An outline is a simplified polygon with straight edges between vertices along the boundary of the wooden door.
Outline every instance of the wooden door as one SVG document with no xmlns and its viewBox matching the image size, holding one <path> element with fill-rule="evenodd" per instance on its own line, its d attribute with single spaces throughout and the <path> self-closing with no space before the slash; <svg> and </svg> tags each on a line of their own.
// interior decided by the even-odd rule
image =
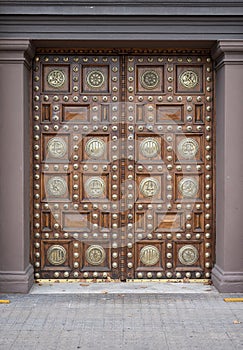
<svg viewBox="0 0 243 350">
<path fill-rule="evenodd" d="M 33 73 L 33 211 L 32 257 L 37 279 L 52 279 L 109 278 L 123 280 L 137 278 L 147 278 L 154 279 L 209 278 L 214 258 L 213 195 L 213 128 L 212 93 L 213 89 L 211 60 L 205 52 L 171 52 L 151 53 L 122 51 L 91 51 L 74 50 L 64 53 L 57 50 L 39 50 L 34 62 Z"/>
</svg>

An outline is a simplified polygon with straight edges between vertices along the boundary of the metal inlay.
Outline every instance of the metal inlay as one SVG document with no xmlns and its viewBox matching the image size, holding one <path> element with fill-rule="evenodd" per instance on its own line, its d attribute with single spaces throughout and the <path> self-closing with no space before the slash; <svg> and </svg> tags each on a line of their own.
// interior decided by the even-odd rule
<svg viewBox="0 0 243 350">
<path fill-rule="evenodd" d="M 144 197 L 150 197 L 154 196 L 159 193 L 160 187 L 159 181 L 156 178 L 148 177 L 144 179 L 143 179 L 140 184 L 139 188 L 141 193 L 142 193 Z"/>
<path fill-rule="evenodd" d="M 67 189 L 67 184 L 65 180 L 62 177 L 56 176 L 48 179 L 46 187 L 48 195 L 53 196 L 59 197 L 64 195 L 66 193 Z"/>
<path fill-rule="evenodd" d="M 106 255 L 105 249 L 102 246 L 98 245 L 92 245 L 87 249 L 85 254 L 87 262 L 92 265 L 100 265 L 105 261 Z"/>
<path fill-rule="evenodd" d="M 50 156 L 54 158 L 60 158 L 64 157 L 67 151 L 67 145 L 65 141 L 62 138 L 58 137 L 54 137 L 50 139 L 47 144 L 47 152 L 48 156 Z"/>
<path fill-rule="evenodd" d="M 106 145 L 104 141 L 102 139 L 98 138 L 92 138 L 87 142 L 85 146 L 85 150 L 89 157 L 93 159 L 101 158 L 104 154 L 106 150 Z"/>
<path fill-rule="evenodd" d="M 105 184 L 104 180 L 100 177 L 90 177 L 85 183 L 85 189 L 88 196 L 95 198 L 103 196 L 103 195 L 105 192 Z"/>
<path fill-rule="evenodd" d="M 197 153 L 199 148 L 198 142 L 195 139 L 191 138 L 183 138 L 179 143 L 177 148 L 179 155 L 186 159 L 193 159 Z"/>
<path fill-rule="evenodd" d="M 146 245 L 148 246 L 143 247 L 140 252 L 140 260 L 143 264 L 147 266 L 151 266 L 157 264 L 159 260 L 160 256 L 160 253 L 157 247 L 150 245 Z"/>
<path fill-rule="evenodd" d="M 145 157 L 150 158 L 152 158 L 157 156 L 159 154 L 160 146 L 159 142 L 154 138 L 146 138 L 141 142 L 140 147 L 141 152 Z"/>
<path fill-rule="evenodd" d="M 178 256 L 180 263 L 184 265 L 193 265 L 197 262 L 199 257 L 199 253 L 197 249 L 192 245 L 185 245 L 179 249 Z"/>
<path fill-rule="evenodd" d="M 67 256 L 66 250 L 63 246 L 59 245 L 52 245 L 47 251 L 47 258 L 50 263 L 51 264 L 56 266 L 58 265 L 62 265 L 66 260 L 66 254 Z"/>
<path fill-rule="evenodd" d="M 187 71 L 182 72 L 179 78 L 180 79 L 180 83 L 186 88 L 190 88 L 189 89 L 193 88 L 198 84 L 199 80 L 197 73 L 191 70 L 187 70 Z"/>
<path fill-rule="evenodd" d="M 141 77 L 141 84 L 145 89 L 149 89 L 150 90 L 155 89 L 158 85 L 160 81 L 160 80 L 159 76 L 157 72 L 153 70 L 149 70 L 144 72 Z"/>
<path fill-rule="evenodd" d="M 185 177 L 179 181 L 179 190 L 182 195 L 187 198 L 191 198 L 195 197 L 198 192 L 199 188 L 199 186 L 198 182 L 195 178 L 191 177 Z"/>
<path fill-rule="evenodd" d="M 92 88 L 97 88 L 101 87 L 104 83 L 105 79 L 104 75 L 101 71 L 97 70 L 93 70 L 95 71 L 90 71 L 87 76 L 86 80 L 88 85 Z"/>
<path fill-rule="evenodd" d="M 50 86 L 55 88 L 59 88 L 63 86 L 65 82 L 65 75 L 63 71 L 55 69 L 55 70 L 50 71 L 47 76 L 47 81 Z"/>
</svg>

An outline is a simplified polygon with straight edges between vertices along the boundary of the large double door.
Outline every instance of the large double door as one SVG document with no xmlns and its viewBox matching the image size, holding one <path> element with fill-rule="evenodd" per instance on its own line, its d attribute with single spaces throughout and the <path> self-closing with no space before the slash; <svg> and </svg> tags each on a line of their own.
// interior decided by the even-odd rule
<svg viewBox="0 0 243 350">
<path fill-rule="evenodd" d="M 33 224 L 31 253 L 37 279 L 53 279 L 108 278 L 124 280 L 129 279 L 194 279 L 209 278 L 214 259 L 214 184 L 213 179 L 214 159 L 213 110 L 212 101 L 213 91 L 212 62 L 206 51 L 188 51 L 104 50 L 50 50 L 40 50 L 33 61 L 33 135 L 32 139 L 33 153 Z"/>
</svg>

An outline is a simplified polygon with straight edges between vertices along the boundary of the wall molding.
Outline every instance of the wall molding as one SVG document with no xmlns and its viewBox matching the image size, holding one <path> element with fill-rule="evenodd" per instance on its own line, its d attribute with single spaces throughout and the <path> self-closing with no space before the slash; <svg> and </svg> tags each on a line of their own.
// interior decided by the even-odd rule
<svg viewBox="0 0 243 350">
<path fill-rule="evenodd" d="M 27 15 L 40 13 L 49 15 L 54 13 L 59 14 L 78 15 L 76 14 L 91 15 L 110 15 L 119 14 L 123 16 L 144 14 L 149 15 L 188 15 L 195 16 L 199 14 L 199 13 L 206 16 L 219 15 L 243 15 L 243 1 L 229 1 L 223 0 L 219 1 L 215 0 L 210 1 L 206 0 L 197 1 L 193 0 L 183 1 L 185 0 L 167 1 L 153 0 L 149 2 L 145 0 L 120 0 L 116 1 L 108 0 L 93 0 L 95 1 L 87 0 L 70 0 L 66 1 L 62 0 L 57 2 L 53 0 L 1 0 L 1 13 L 5 15 L 10 14 L 23 15 Z"/>
<path fill-rule="evenodd" d="M 212 271 L 212 280 L 214 285 L 218 290 L 219 292 L 226 293 L 234 292 L 235 293 L 242 293 L 243 291 L 243 272 L 226 272 L 222 270 L 219 266 L 215 265 Z"/>
<path fill-rule="evenodd" d="M 24 63 L 28 68 L 29 70 L 31 67 L 32 61 L 35 51 L 33 46 L 29 40 L 17 39 L 0 39 L 0 62 L 2 63 L 6 62 L 7 63 Z"/>
<path fill-rule="evenodd" d="M 0 16 L 1 25 L 0 30 L 0 34 L 2 38 L 15 38 L 39 40 L 104 40 L 109 41 L 116 40 L 125 40 L 129 41 L 136 40 L 142 41 L 147 40 L 171 40 L 175 41 L 184 40 L 206 40 L 243 39 L 243 16 L 198 16 L 191 17 L 187 15 L 183 16 L 153 16 L 147 15 L 144 8 L 144 16 L 123 16 L 119 13 L 110 16 L 106 15 L 99 16 L 81 15 L 53 14 L 47 15 L 41 14 L 27 16 L 3 15 Z"/>
<path fill-rule="evenodd" d="M 2 293 L 6 293 L 10 292 L 15 293 L 28 293 L 34 282 L 34 271 L 32 265 L 29 264 L 25 271 L 0 271 L 0 292 Z"/>
<path fill-rule="evenodd" d="M 218 40 L 212 49 L 212 56 L 215 61 L 215 66 L 216 70 L 220 69 L 223 66 L 227 64 L 236 65 L 243 64 L 243 40 Z"/>
</svg>

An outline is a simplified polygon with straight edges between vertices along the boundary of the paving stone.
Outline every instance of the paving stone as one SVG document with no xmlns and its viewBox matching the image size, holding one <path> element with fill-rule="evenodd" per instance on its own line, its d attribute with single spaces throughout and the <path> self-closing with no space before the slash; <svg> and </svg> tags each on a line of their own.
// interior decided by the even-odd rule
<svg viewBox="0 0 243 350">
<path fill-rule="evenodd" d="M 95 293 L 75 294 L 56 294 L 0 295 L 1 299 L 6 298 L 10 299 L 11 304 L 0 304 L 0 350 L 74 350 L 78 349 L 87 350 L 184 350 L 208 350 L 210 347 L 215 350 L 243 350 L 243 303 L 227 303 L 222 300 L 225 296 L 214 291 L 207 293 L 189 293 L 183 294 L 157 293 L 111 293 L 103 294 L 96 291 Z"/>
</svg>

